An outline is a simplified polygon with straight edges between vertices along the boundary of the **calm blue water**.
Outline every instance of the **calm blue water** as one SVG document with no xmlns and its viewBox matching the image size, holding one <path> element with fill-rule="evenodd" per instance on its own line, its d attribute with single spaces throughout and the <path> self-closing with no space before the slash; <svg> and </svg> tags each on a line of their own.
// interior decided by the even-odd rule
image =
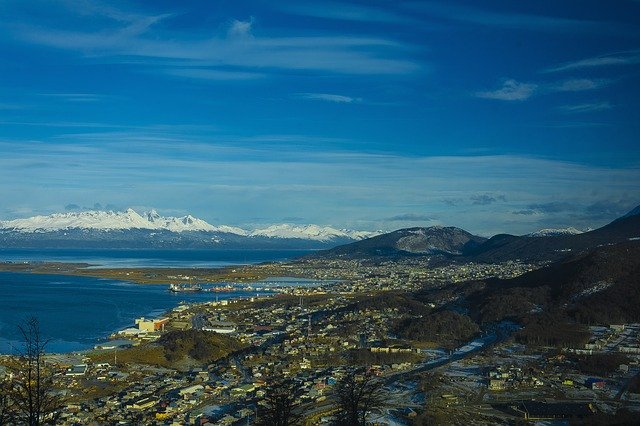
<svg viewBox="0 0 640 426">
<path fill-rule="evenodd" d="M 306 255 L 312 252 L 308 250 L 215 250 L 211 249 L 157 250 L 123 249 L 0 249 L 0 262 L 7 261 L 15 262 L 32 261 L 49 261 L 86 263 L 103 267 L 217 267 L 242 264 L 251 264 L 272 261 L 286 260 Z"/>
<path fill-rule="evenodd" d="M 236 292 L 212 293 L 170 293 L 167 285 L 139 285 L 123 281 L 83 277 L 29 274 L 0 272 L 0 353 L 13 353 L 20 344 L 20 336 L 17 327 L 28 315 L 34 315 L 39 319 L 42 335 L 51 340 L 47 348 L 48 352 L 67 352 L 90 348 L 113 332 L 133 324 L 135 318 L 142 316 L 151 317 L 158 316 L 182 302 L 200 302 L 252 296 L 256 293 Z M 31 249 L 0 249 L 0 262 L 46 261 L 79 262 L 105 267 L 214 267 L 284 260 L 308 254 L 306 250 L 155 250 Z M 314 285 L 314 281 L 304 281 L 302 285 Z M 267 287 L 275 283 L 271 282 L 261 285 Z"/>
<path fill-rule="evenodd" d="M 17 327 L 28 315 L 34 315 L 38 318 L 42 335 L 52 340 L 47 347 L 47 352 L 66 352 L 90 348 L 115 331 L 133 325 L 135 318 L 142 316 L 151 317 L 158 316 L 182 302 L 200 302 L 243 297 L 255 296 L 257 293 L 237 292 L 215 293 L 211 292 L 191 293 L 171 293 L 166 285 L 140 285 L 122 281 L 84 277 L 0 272 L 0 353 L 10 353 L 20 346 L 20 336 Z"/>
</svg>

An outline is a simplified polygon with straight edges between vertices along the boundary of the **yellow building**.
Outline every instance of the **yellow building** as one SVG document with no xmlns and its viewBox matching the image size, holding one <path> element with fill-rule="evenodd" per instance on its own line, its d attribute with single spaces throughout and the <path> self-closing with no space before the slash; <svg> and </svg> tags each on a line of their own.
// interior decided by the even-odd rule
<svg viewBox="0 0 640 426">
<path fill-rule="evenodd" d="M 135 320 L 135 323 L 140 331 L 152 332 L 157 331 L 164 331 L 165 326 L 169 319 L 165 318 L 156 319 L 148 320 L 143 317 Z"/>
</svg>

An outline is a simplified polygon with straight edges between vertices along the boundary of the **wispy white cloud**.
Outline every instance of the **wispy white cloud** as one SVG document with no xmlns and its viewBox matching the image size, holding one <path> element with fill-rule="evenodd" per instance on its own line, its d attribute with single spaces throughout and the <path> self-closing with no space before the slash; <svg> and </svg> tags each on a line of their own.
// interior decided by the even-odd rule
<svg viewBox="0 0 640 426">
<path fill-rule="evenodd" d="M 196 79 L 229 81 L 234 80 L 251 80 L 266 77 L 266 74 L 239 70 L 235 71 L 222 69 L 208 68 L 199 68 L 189 67 L 185 68 L 177 67 L 172 68 L 165 68 L 165 73 L 169 75 Z"/>
<path fill-rule="evenodd" d="M 172 74 L 200 78 L 222 77 L 222 71 L 206 73 L 183 69 L 202 67 L 233 67 L 249 73 L 275 72 L 279 70 L 293 70 L 353 74 L 405 74 L 417 71 L 422 67 L 410 58 L 408 46 L 386 38 L 376 37 L 302 35 L 295 37 L 272 37 L 254 32 L 253 21 L 233 20 L 222 34 L 200 35 L 175 29 L 167 30 L 174 14 L 161 14 L 142 16 L 123 12 L 122 16 L 114 17 L 108 23 L 85 31 L 69 27 L 53 27 L 45 25 L 19 25 L 9 26 L 17 38 L 30 43 L 77 52 L 89 57 L 96 57 L 116 63 L 135 63 L 135 59 L 152 62 L 160 62 L 161 72 L 166 72 L 166 68 L 176 66 L 180 68 Z"/>
<path fill-rule="evenodd" d="M 575 70 L 579 69 L 599 67 L 636 64 L 640 63 L 640 50 L 631 50 L 633 51 L 615 53 L 568 62 L 543 70 L 543 72 L 549 73 Z"/>
<path fill-rule="evenodd" d="M 145 16 L 137 13 L 122 10 L 112 6 L 105 2 L 92 0 L 59 0 L 57 3 L 65 8 L 67 13 L 72 13 L 84 16 L 101 17 L 107 17 L 114 20 L 122 22 L 134 22 Z"/>
<path fill-rule="evenodd" d="M 538 220 L 555 220 L 560 227 L 568 214 L 515 215 L 511 213 L 557 198 L 571 204 L 577 227 L 597 226 L 613 216 L 595 220 L 579 216 L 581 210 L 599 200 L 596 190 L 616 198 L 640 199 L 640 190 L 635 184 L 640 177 L 638 168 L 608 168 L 519 156 L 413 157 L 345 151 L 310 150 L 291 145 L 285 136 L 254 136 L 256 140 L 282 139 L 277 156 L 273 156 L 274 144 L 249 144 L 223 136 L 205 139 L 163 129 L 144 131 L 62 136 L 53 143 L 49 141 L 0 141 L 0 197 L 14 206 L 46 206 L 61 210 L 70 200 L 79 205 L 91 205 L 98 198 L 119 205 L 152 205 L 158 208 L 181 208 L 204 217 L 240 225 L 253 220 L 258 205 L 262 217 L 278 218 L 285 216 L 305 217 L 307 222 L 327 223 L 332 217 L 336 226 L 392 229 L 402 222 L 389 219 L 401 212 L 419 212 L 444 224 L 460 226 L 479 233 L 506 232 L 525 233 L 538 229 Z M 463 200 L 456 206 L 445 205 L 441 200 Z M 419 218 L 407 215 L 405 221 Z"/>
<path fill-rule="evenodd" d="M 574 92 L 581 91 L 598 89 L 603 87 L 610 83 L 608 82 L 610 81 L 601 79 L 599 80 L 583 78 L 579 79 L 571 79 L 567 80 L 551 85 L 550 90 L 554 91 L 565 92 Z"/>
<path fill-rule="evenodd" d="M 253 37 L 251 32 L 253 23 L 253 19 L 247 21 L 233 20 L 227 34 L 229 37 L 236 38 L 242 38 Z"/>
<path fill-rule="evenodd" d="M 406 214 L 401 214 L 390 217 L 383 219 L 384 221 L 389 222 L 435 222 L 438 220 L 427 214 L 415 213 L 404 213 Z"/>
<path fill-rule="evenodd" d="M 612 109 L 614 106 L 610 102 L 606 101 L 604 102 L 591 103 L 587 103 L 572 105 L 565 105 L 558 107 L 558 110 L 565 113 L 583 113 L 603 111 Z"/>
<path fill-rule="evenodd" d="M 414 18 L 409 14 L 403 14 L 393 10 L 383 9 L 369 5 L 365 6 L 342 2 L 327 2 L 323 1 L 318 3 L 310 2 L 295 2 L 280 5 L 280 10 L 292 14 L 327 19 L 349 21 L 369 22 L 399 24 L 409 24 L 422 22 Z"/>
<path fill-rule="evenodd" d="M 109 96 L 91 93 L 43 93 L 38 95 L 42 96 L 59 99 L 68 102 L 97 102 L 103 100 Z"/>
<path fill-rule="evenodd" d="M 482 98 L 509 101 L 521 101 L 526 100 L 536 94 L 546 94 L 556 92 L 576 92 L 599 89 L 604 87 L 610 83 L 610 80 L 581 78 L 577 79 L 572 79 L 556 82 L 531 82 L 525 83 L 512 79 L 505 80 L 500 88 L 492 91 L 480 91 L 475 93 L 475 96 Z"/>
<path fill-rule="evenodd" d="M 531 83 L 523 83 L 512 79 L 509 79 L 504 81 L 501 88 L 491 91 L 482 91 L 474 93 L 476 96 L 482 98 L 509 101 L 521 101 L 530 98 L 535 92 L 538 87 L 538 85 Z"/>
<path fill-rule="evenodd" d="M 357 103 L 362 102 L 362 98 L 348 96 L 335 94 L 317 93 L 300 93 L 295 95 L 295 97 L 303 99 L 323 101 L 335 103 Z"/>
<path fill-rule="evenodd" d="M 451 20 L 513 30 L 532 30 L 550 32 L 562 32 L 591 31 L 606 28 L 613 30 L 619 30 L 621 26 L 613 23 L 582 20 L 560 17 L 529 14 L 502 12 L 496 12 L 485 9 L 456 5 L 449 3 L 438 3 L 427 1 L 416 1 L 403 4 L 410 9 L 422 13 Z"/>
</svg>

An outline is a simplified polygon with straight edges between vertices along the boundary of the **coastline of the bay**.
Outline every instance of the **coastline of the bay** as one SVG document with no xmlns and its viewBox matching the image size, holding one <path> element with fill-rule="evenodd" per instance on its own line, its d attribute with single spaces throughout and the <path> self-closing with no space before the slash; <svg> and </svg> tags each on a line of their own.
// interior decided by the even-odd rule
<svg viewBox="0 0 640 426">
<path fill-rule="evenodd" d="M 7 261 L 0 258 L 0 275 L 11 274 L 19 274 L 23 277 L 39 276 L 54 283 L 81 280 L 91 280 L 95 283 L 109 283 L 119 286 L 134 286 L 138 288 L 153 288 L 152 293 L 157 297 L 159 292 L 166 293 L 160 297 L 165 298 L 170 293 L 168 289 L 171 283 L 205 283 L 209 288 L 231 284 L 239 286 L 257 282 L 272 277 L 283 276 L 277 273 L 255 273 L 266 265 L 272 272 L 284 259 L 256 264 L 237 263 L 219 267 L 202 268 L 186 266 L 131 268 L 122 267 L 116 268 L 103 268 L 98 265 L 88 263 L 32 261 Z M 135 317 L 156 317 L 168 315 L 182 303 L 198 303 L 216 300 L 233 300 L 257 296 L 256 292 L 237 288 L 230 292 L 201 292 L 195 301 L 192 294 L 172 294 L 176 298 L 171 305 L 156 309 L 143 309 L 135 314 Z M 54 347 L 46 352 L 59 354 L 82 353 L 93 350 L 96 344 L 106 341 L 115 333 L 128 326 L 133 326 L 133 321 L 118 323 L 116 326 L 95 335 L 88 344 L 85 336 L 77 338 L 85 343 L 74 345 L 79 342 L 67 342 L 63 339 L 53 339 Z M 19 341 L 5 338 L 7 325 L 4 324 L 5 331 L 0 334 L 0 354 L 18 354 Z M 265 297 L 278 293 L 272 290 L 257 291 L 258 297 Z M 152 280 L 144 280 L 139 277 L 151 275 L 156 277 Z M 21 318 L 13 318 L 13 326 L 17 326 Z M 25 317 L 30 314 L 24 311 L 21 316 Z M 294 279 L 305 279 L 302 277 L 290 277 Z M 14 346 L 7 352 L 7 346 Z M 0 332 L 4 326 L 0 322 Z M 246 271 L 252 271 L 247 277 Z M 155 284 L 150 286 L 139 284 Z M 206 296 L 212 296 L 206 301 Z"/>
</svg>

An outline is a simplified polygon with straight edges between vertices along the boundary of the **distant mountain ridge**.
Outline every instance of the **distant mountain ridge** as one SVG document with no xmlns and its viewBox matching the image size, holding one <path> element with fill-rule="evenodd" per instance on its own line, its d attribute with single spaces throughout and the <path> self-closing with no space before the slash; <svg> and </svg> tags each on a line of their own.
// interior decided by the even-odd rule
<svg viewBox="0 0 640 426">
<path fill-rule="evenodd" d="M 165 229 L 173 232 L 194 231 L 215 231 L 219 229 L 204 221 L 188 215 L 183 217 L 162 217 L 155 210 L 141 215 L 130 208 L 123 212 L 105 211 L 93 211 L 58 213 L 45 216 L 36 216 L 24 219 L 18 219 L 7 221 L 0 221 L 0 228 L 9 229 L 20 232 L 45 232 L 67 230 L 76 228 L 81 229 L 92 229 L 105 231 L 131 229 Z"/>
<path fill-rule="evenodd" d="M 537 261 L 557 260 L 571 254 L 598 247 L 602 245 L 617 244 L 640 237 L 640 208 L 637 207 L 627 214 L 598 229 L 576 234 L 545 236 L 517 236 L 506 234 L 500 234 L 492 237 L 482 244 L 466 252 L 465 256 L 474 261 L 489 262 L 498 262 L 510 260 Z"/>
<path fill-rule="evenodd" d="M 91 211 L 62 213 L 5 221 L 0 221 L 0 229 L 10 230 L 20 232 L 45 232 L 78 229 L 103 230 L 103 231 L 141 229 L 162 230 L 177 232 L 201 231 L 227 233 L 243 236 L 260 236 L 278 238 L 287 238 L 310 239 L 321 241 L 326 241 L 336 238 L 361 239 L 376 235 L 376 232 L 347 230 L 334 228 L 326 226 L 310 225 L 298 226 L 287 224 L 274 225 L 261 229 L 247 230 L 237 227 L 224 225 L 214 226 L 201 219 L 188 215 L 181 217 L 162 217 L 154 209 L 141 215 L 132 209 L 128 209 L 124 212 L 104 211 Z"/>
<path fill-rule="evenodd" d="M 603 245 L 616 244 L 640 238 L 640 205 L 627 214 L 605 226 L 598 229 L 582 232 L 574 228 L 556 229 L 545 229 L 526 235 L 520 236 L 505 234 L 498 234 L 488 239 L 474 235 L 460 228 L 439 226 L 424 228 L 406 228 L 330 249 L 316 254 L 315 256 L 329 258 L 333 257 L 357 259 L 395 257 L 424 255 L 428 256 L 439 255 L 444 258 L 455 258 L 465 261 L 496 263 L 514 260 L 529 262 L 552 261 Z"/>
<path fill-rule="evenodd" d="M 617 220 L 619 220 L 634 216 L 640 216 L 640 205 L 639 205 L 627 213 Z"/>
<path fill-rule="evenodd" d="M 486 241 L 486 238 L 474 235 L 464 230 L 454 227 L 433 226 L 431 227 L 419 227 L 403 229 L 376 236 L 318 253 L 322 257 L 344 257 L 353 258 L 395 256 L 430 255 L 443 254 L 459 254 Z"/>
<path fill-rule="evenodd" d="M 60 213 L 5 221 L 0 221 L 0 247 L 36 247 L 40 246 L 55 247 L 116 247 L 129 248 L 150 247 L 154 248 L 185 247 L 195 248 L 216 247 L 241 248 L 326 248 L 359 240 L 379 234 L 375 232 L 338 229 L 329 226 L 281 224 L 250 230 L 233 226 L 221 225 L 215 226 L 203 220 L 190 215 L 179 217 L 163 217 L 154 210 L 139 214 L 131 208 L 121 212 L 107 211 L 91 211 Z"/>
<path fill-rule="evenodd" d="M 215 226 L 190 215 L 179 217 L 163 217 L 153 210 L 142 215 L 131 209 L 121 212 L 90 211 L 73 213 L 62 213 L 0 222 L 0 247 L 66 247 L 123 248 L 285 248 L 326 249 L 314 256 L 329 258 L 376 258 L 412 256 L 435 256 L 444 261 L 454 258 L 464 261 L 493 263 L 514 260 L 529 262 L 552 261 L 600 246 L 640 239 L 640 205 L 620 218 L 598 229 L 582 232 L 574 228 L 556 229 L 545 229 L 523 236 L 499 234 L 488 239 L 470 233 L 460 228 L 439 226 L 407 228 L 387 233 L 338 229 L 326 226 L 279 224 L 259 229 L 247 230 L 237 227 L 223 225 Z"/>
<path fill-rule="evenodd" d="M 575 235 L 583 233 L 585 231 L 581 231 L 573 227 L 566 228 L 562 228 L 558 229 L 554 228 L 549 228 L 541 229 L 537 231 L 528 234 L 525 236 L 534 237 L 543 237 L 554 236 L 571 235 Z"/>
</svg>

